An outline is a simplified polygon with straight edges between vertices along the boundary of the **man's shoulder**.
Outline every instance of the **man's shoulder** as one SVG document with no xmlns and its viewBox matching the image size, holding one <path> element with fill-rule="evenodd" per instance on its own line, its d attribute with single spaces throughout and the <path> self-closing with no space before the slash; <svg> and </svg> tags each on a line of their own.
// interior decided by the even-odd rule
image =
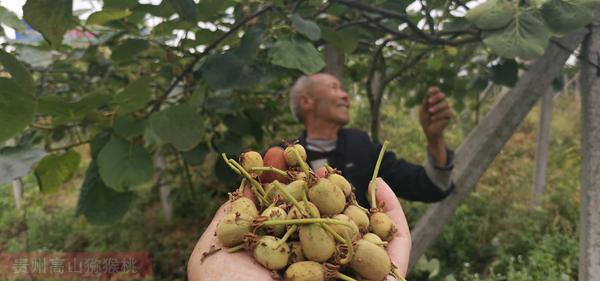
<svg viewBox="0 0 600 281">
<path fill-rule="evenodd" d="M 360 129 L 354 128 L 342 128 L 342 132 L 345 138 L 355 138 L 366 139 L 370 141 L 370 138 L 368 134 L 364 131 Z"/>
</svg>

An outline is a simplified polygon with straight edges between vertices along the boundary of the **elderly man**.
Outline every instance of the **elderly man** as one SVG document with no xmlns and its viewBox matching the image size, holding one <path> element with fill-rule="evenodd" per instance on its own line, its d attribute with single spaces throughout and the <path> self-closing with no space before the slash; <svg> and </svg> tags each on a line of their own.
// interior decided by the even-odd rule
<svg viewBox="0 0 600 281">
<path fill-rule="evenodd" d="M 381 146 L 373 143 L 365 132 L 355 129 L 343 128 L 349 121 L 349 109 L 350 103 L 348 95 L 337 78 L 329 74 L 321 73 L 300 77 L 293 86 L 290 92 L 290 103 L 291 111 L 299 121 L 304 123 L 305 130 L 299 138 L 300 144 L 307 148 L 308 163 L 315 170 L 327 164 L 339 170 L 356 187 L 357 201 L 364 206 L 368 206 L 366 192 Z M 390 185 L 398 197 L 416 201 L 433 202 L 441 200 L 447 196 L 453 187 L 450 181 L 453 153 L 445 147 L 443 133 L 453 114 L 445 99 L 444 95 L 437 87 L 430 87 L 420 109 L 420 122 L 427 140 L 428 158 L 423 166 L 413 164 L 401 159 L 397 159 L 393 152 L 388 152 L 384 155 L 379 174 L 386 183 Z"/>
</svg>

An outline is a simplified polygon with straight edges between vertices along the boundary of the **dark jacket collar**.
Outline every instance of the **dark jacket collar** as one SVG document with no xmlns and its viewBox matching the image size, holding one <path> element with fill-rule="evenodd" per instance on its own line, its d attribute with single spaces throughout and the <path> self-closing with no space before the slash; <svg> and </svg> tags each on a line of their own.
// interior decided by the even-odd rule
<svg viewBox="0 0 600 281">
<path fill-rule="evenodd" d="M 341 154 L 343 154 L 346 140 L 346 132 L 345 134 L 346 128 L 342 128 L 338 131 L 337 136 L 336 147 L 334 151 L 333 152 Z M 299 143 L 300 144 L 304 147 L 308 146 L 307 145 L 306 140 L 307 134 L 306 130 L 304 130 L 298 139 Z"/>
</svg>

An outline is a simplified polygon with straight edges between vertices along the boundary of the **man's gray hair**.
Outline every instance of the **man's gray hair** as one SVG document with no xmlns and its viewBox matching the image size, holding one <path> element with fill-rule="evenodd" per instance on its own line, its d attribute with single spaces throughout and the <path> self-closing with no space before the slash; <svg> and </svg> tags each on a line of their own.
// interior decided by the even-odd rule
<svg viewBox="0 0 600 281">
<path fill-rule="evenodd" d="M 310 91 L 312 86 L 312 81 L 309 75 L 303 75 L 296 80 L 294 84 L 290 90 L 290 108 L 292 113 L 296 119 L 300 122 L 304 121 L 302 112 L 300 106 L 300 96 L 308 95 Z"/>
</svg>

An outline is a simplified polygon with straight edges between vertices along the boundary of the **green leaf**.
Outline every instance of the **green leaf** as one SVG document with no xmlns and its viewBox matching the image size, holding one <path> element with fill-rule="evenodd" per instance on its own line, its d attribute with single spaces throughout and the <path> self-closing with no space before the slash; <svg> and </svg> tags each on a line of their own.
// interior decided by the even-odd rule
<svg viewBox="0 0 600 281">
<path fill-rule="evenodd" d="M 210 56 L 202 67 L 202 74 L 209 86 L 214 89 L 247 88 L 251 87 L 261 82 L 261 81 L 264 76 L 264 72 L 260 69 L 246 64 L 237 56 L 231 53 L 227 53 L 225 54 L 218 54 Z"/>
<path fill-rule="evenodd" d="M 72 178 L 78 167 L 81 159 L 80 155 L 76 151 L 70 150 L 63 154 L 54 154 L 48 155 L 41 160 L 35 169 L 35 173 L 41 192 L 46 193 L 56 192 L 60 186 Z"/>
<path fill-rule="evenodd" d="M 24 91 L 14 80 L 0 77 L 0 144 L 22 131 L 33 119 L 37 104 L 32 94 Z"/>
<path fill-rule="evenodd" d="M 127 9 L 107 8 L 103 9 L 103 10 L 92 13 L 88 18 L 86 22 L 87 25 L 102 25 L 109 22 L 127 17 L 133 13 Z"/>
<path fill-rule="evenodd" d="M 328 43 L 332 45 L 339 51 L 343 53 L 349 54 L 353 52 L 357 48 L 358 44 L 358 33 L 356 30 L 348 28 L 340 30 L 335 30 L 331 28 L 323 27 L 321 29 L 323 39 Z"/>
<path fill-rule="evenodd" d="M 73 25 L 72 6 L 72 0 L 28 0 L 26 4 L 23 7 L 23 17 L 32 28 L 40 32 L 49 43 L 55 48 L 61 45 L 62 43 L 64 33 Z"/>
<path fill-rule="evenodd" d="M 501 62 L 491 67 L 491 78 L 492 82 L 498 85 L 504 85 L 510 87 L 514 86 L 518 80 L 518 72 L 519 66 L 515 60 L 502 60 Z"/>
<path fill-rule="evenodd" d="M 487 1 L 469 10 L 466 15 L 466 19 L 475 24 L 479 28 L 483 30 L 491 30 L 503 28 L 508 25 L 515 16 L 515 9 L 511 1 L 503 0 L 487 0 Z"/>
<path fill-rule="evenodd" d="M 246 31 L 240 42 L 240 46 L 234 50 L 236 56 L 242 59 L 246 62 L 252 61 L 256 56 L 263 36 L 264 30 L 260 28 L 253 27 Z"/>
<path fill-rule="evenodd" d="M 93 224 L 110 224 L 120 219 L 127 211 L 134 196 L 134 192 L 118 192 L 107 187 L 100 178 L 98 168 L 96 161 L 92 161 L 87 169 L 84 181 L 82 185 L 76 211 L 76 215 L 84 215 L 89 222 Z"/>
<path fill-rule="evenodd" d="M 123 116 L 117 116 L 113 123 L 113 128 L 115 133 L 125 138 L 129 139 L 136 136 L 141 135 L 145 132 L 146 124 L 147 123 L 145 119 L 139 119 L 134 117 L 130 115 L 125 115 Z"/>
<path fill-rule="evenodd" d="M 38 100 L 38 112 L 47 115 L 53 116 L 52 123 L 56 126 L 79 120 L 81 119 L 94 110 L 106 104 L 110 101 L 111 97 L 107 95 L 98 93 L 92 93 L 75 102 L 72 102 L 63 97 L 49 95 L 40 97 Z"/>
<path fill-rule="evenodd" d="M 109 142 L 102 148 L 98 155 L 98 164 L 100 176 L 106 185 L 117 191 L 127 191 L 132 187 L 142 184 L 151 179 L 154 169 L 151 155 L 142 145 L 129 142 L 119 137 L 113 136 Z"/>
<path fill-rule="evenodd" d="M 150 77 L 142 77 L 135 81 L 130 83 L 124 90 L 120 92 L 114 97 L 112 101 L 116 106 L 116 111 L 120 114 L 124 114 L 136 111 L 141 109 L 145 107 L 146 103 L 150 100 L 151 96 L 150 83 Z"/>
<path fill-rule="evenodd" d="M 311 42 L 299 39 L 280 39 L 270 51 L 270 55 L 272 59 L 272 64 L 281 66 L 287 68 L 300 70 L 306 74 L 315 73 L 321 70 L 325 65 L 320 53 Z"/>
<path fill-rule="evenodd" d="M 539 56 L 543 54 L 551 33 L 537 10 L 531 9 L 526 9 L 522 8 L 518 15 L 511 21 L 509 25 L 500 30 L 483 33 L 483 42 L 495 53 L 506 58 L 512 58 L 519 57 L 523 59 L 531 59 Z"/>
<path fill-rule="evenodd" d="M 4 66 L 4 70 L 5 70 L 11 74 L 13 80 L 26 92 L 32 95 L 35 93 L 35 83 L 29 71 L 11 54 L 7 53 L 3 50 L 0 50 L 0 63 Z"/>
<path fill-rule="evenodd" d="M 159 112 L 155 113 L 151 116 L 149 121 L 151 130 L 164 142 L 172 144 L 177 149 L 181 151 L 187 151 L 193 148 L 201 142 L 205 132 L 204 123 L 202 117 L 192 109 L 192 107 L 186 104 L 180 104 Z"/>
<path fill-rule="evenodd" d="M 121 62 L 130 61 L 134 59 L 140 53 L 146 50 L 149 46 L 148 41 L 141 39 L 128 39 L 114 49 L 111 55 L 111 59 L 117 62 Z"/>
<path fill-rule="evenodd" d="M 232 6 L 233 5 L 232 1 L 220 0 L 201 0 L 197 7 L 198 12 L 199 16 L 199 20 L 203 21 L 207 21 L 213 18 L 224 11 L 226 7 Z"/>
<path fill-rule="evenodd" d="M 36 163 L 47 154 L 41 149 L 19 146 L 13 147 L 5 147 L 0 150 L 0 184 L 3 184 L 28 174 L 34 164 Z"/>
<path fill-rule="evenodd" d="M 579 0 L 569 0 L 565 1 L 561 0 L 549 0 L 542 5 L 541 13 L 549 28 L 554 32 L 560 34 L 564 34 L 570 31 L 584 27 L 587 24 L 591 22 L 593 15 L 593 10 L 584 3 L 586 2 Z"/>
<path fill-rule="evenodd" d="M 20 20 L 16 14 L 2 6 L 0 6 L 0 23 L 1 23 L 10 27 L 14 29 L 19 32 L 21 32 L 25 30 L 25 26 Z"/>
<path fill-rule="evenodd" d="M 105 11 L 107 8 L 124 9 L 133 8 L 137 6 L 138 4 L 138 0 L 103 0 L 103 7 Z"/>
<path fill-rule="evenodd" d="M 196 22 L 198 17 L 198 11 L 195 2 L 192 0 L 169 0 L 169 2 L 180 16 L 183 19 L 192 22 Z"/>
<path fill-rule="evenodd" d="M 205 159 L 210 150 L 206 143 L 202 142 L 191 150 L 182 153 L 183 158 L 186 162 L 187 163 L 191 165 L 200 165 L 204 163 L 204 159 Z"/>
<path fill-rule="evenodd" d="M 301 34 L 305 36 L 309 39 L 313 41 L 318 41 L 321 37 L 321 31 L 318 25 L 314 21 L 302 19 L 299 15 L 295 14 L 290 17 L 293 27 Z"/>
</svg>

